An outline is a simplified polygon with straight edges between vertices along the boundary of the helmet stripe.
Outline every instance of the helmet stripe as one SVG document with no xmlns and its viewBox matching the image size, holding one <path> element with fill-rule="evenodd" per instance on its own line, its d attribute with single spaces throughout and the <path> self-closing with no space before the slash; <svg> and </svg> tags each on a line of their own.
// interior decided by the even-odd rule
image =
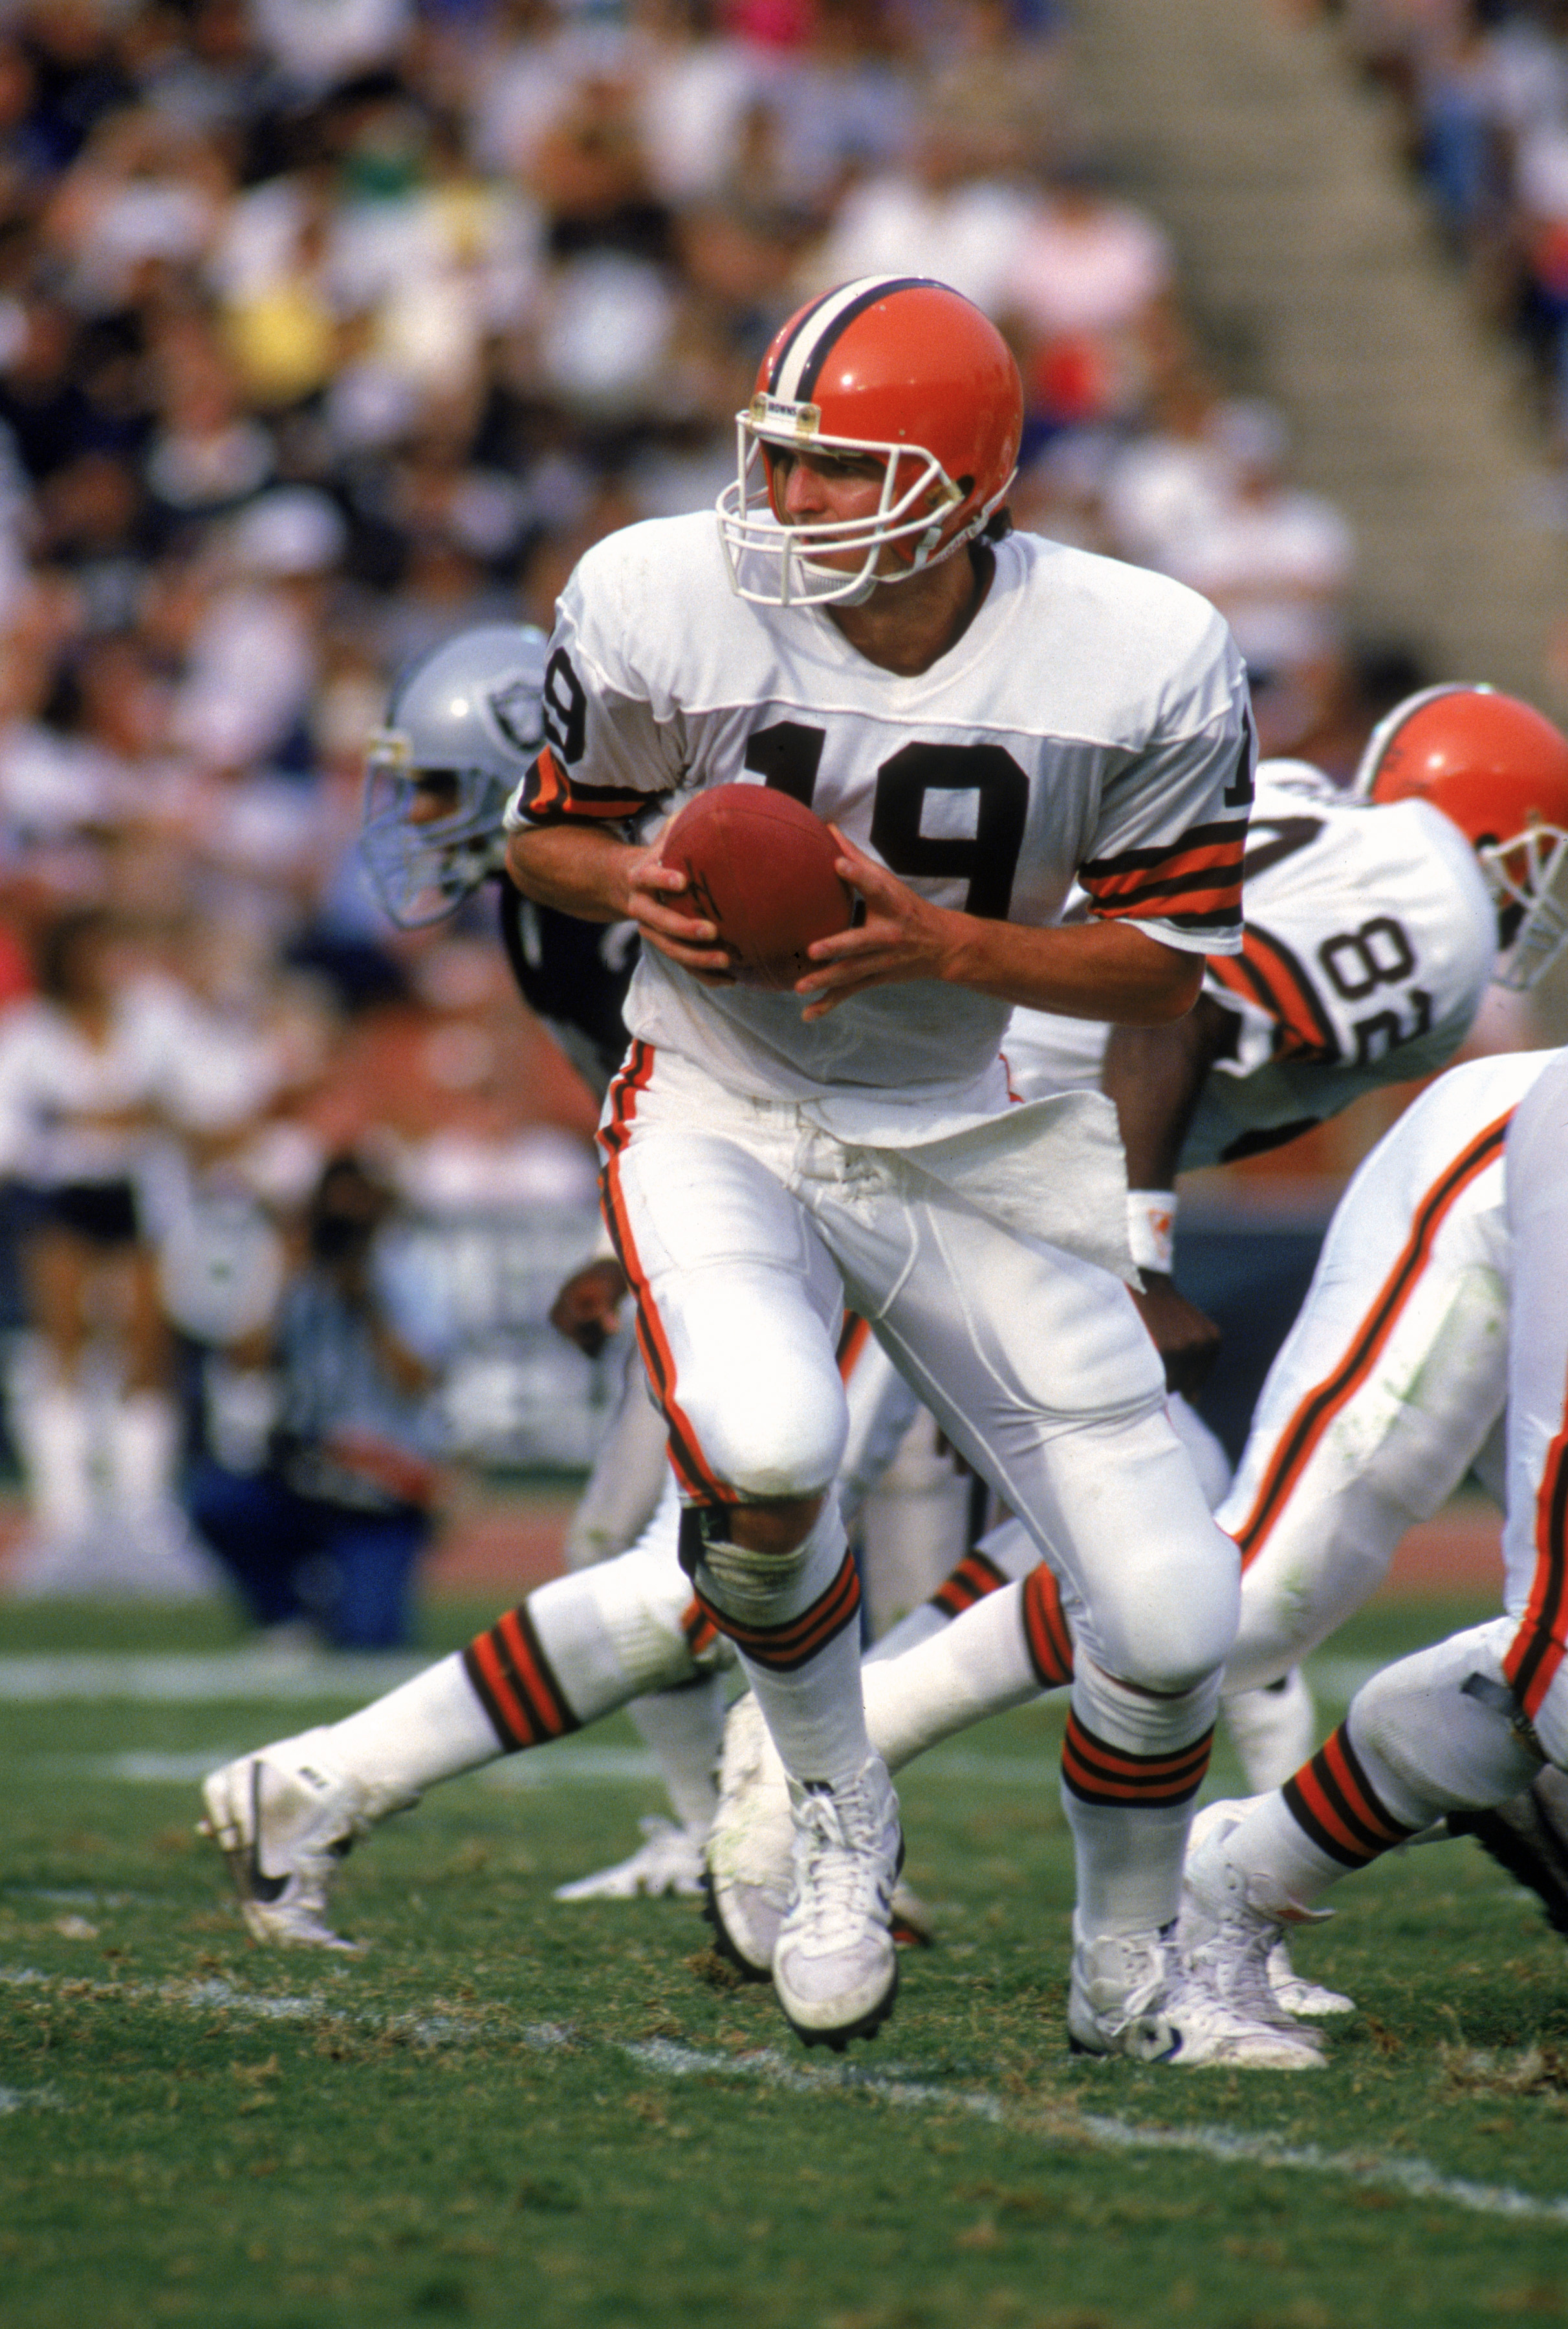
<svg viewBox="0 0 1568 2329">
<path fill-rule="evenodd" d="M 881 276 L 859 279 L 828 295 L 809 312 L 780 356 L 771 393 L 786 402 L 809 402 L 829 354 L 849 324 L 887 294 L 907 288 L 939 288 L 931 278 Z"/>
<path fill-rule="evenodd" d="M 784 394 L 780 385 L 785 365 L 792 352 L 824 306 L 837 295 L 829 291 L 802 309 L 773 363 L 766 385 L 768 394 L 781 397 Z"/>
</svg>

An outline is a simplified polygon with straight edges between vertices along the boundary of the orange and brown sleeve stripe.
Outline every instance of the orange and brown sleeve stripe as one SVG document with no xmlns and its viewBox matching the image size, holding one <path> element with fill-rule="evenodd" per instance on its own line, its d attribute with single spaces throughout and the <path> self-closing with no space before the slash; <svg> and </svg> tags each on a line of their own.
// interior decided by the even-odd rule
<svg viewBox="0 0 1568 2329">
<path fill-rule="evenodd" d="M 1327 1743 L 1282 1788 L 1285 1804 L 1309 1840 L 1333 1860 L 1348 1868 L 1360 1868 L 1417 1832 L 1395 1820 L 1378 1797 L 1356 1754 L 1346 1724 L 1342 1724 Z"/>
<path fill-rule="evenodd" d="M 508 1613 L 471 1642 L 462 1654 L 465 1671 L 492 1722 L 503 1750 L 517 1751 L 565 1735 L 580 1726 L 543 1651 L 525 1604 Z"/>
<path fill-rule="evenodd" d="M 1049 1567 L 1042 1563 L 1025 1579 L 1022 1595 L 1022 1615 L 1026 1648 L 1032 1668 L 1043 1690 L 1059 1688 L 1071 1683 L 1075 1666 L 1073 1637 L 1062 1607 L 1057 1581 Z"/>
<path fill-rule="evenodd" d="M 1097 916 L 1158 918 L 1194 931 L 1229 931 L 1241 926 L 1243 862 L 1248 825 L 1244 818 L 1194 827 L 1178 842 L 1131 850 L 1084 863 L 1078 876 Z"/>
<path fill-rule="evenodd" d="M 1404 1246 L 1336 1368 L 1305 1395 L 1282 1432 L 1247 1516 L 1234 1532 L 1244 1568 L 1256 1557 L 1332 1423 L 1369 1377 L 1429 1261 L 1436 1236 L 1460 1197 L 1502 1152 L 1511 1110 L 1479 1133 L 1434 1182 L 1416 1207 Z"/>
<path fill-rule="evenodd" d="M 1503 1659 L 1503 1672 L 1524 1713 L 1534 1720 L 1568 1651 L 1568 1424 L 1566 1420 L 1549 1447 L 1535 1504 L 1535 1561 L 1529 1598 L 1521 1625 Z"/>
<path fill-rule="evenodd" d="M 567 776 L 551 749 L 547 746 L 540 751 L 524 777 L 517 802 L 517 814 L 530 825 L 570 822 L 603 823 L 623 820 L 639 814 L 658 797 L 634 788 L 584 786 Z"/>
<path fill-rule="evenodd" d="M 698 1591 L 696 1600 L 717 1630 L 728 1636 L 748 1660 L 778 1673 L 796 1672 L 852 1622 L 858 1622 L 861 1596 L 859 1572 L 852 1555 L 847 1553 L 833 1581 L 803 1614 L 775 1627 L 742 1625 Z"/>
<path fill-rule="evenodd" d="M 1283 942 L 1253 922 L 1247 925 L 1242 955 L 1210 958 L 1207 971 L 1229 991 L 1263 1009 L 1275 1023 L 1273 1055 L 1331 1065 L 1342 1057 L 1342 1046 L 1313 983 L 1294 954 Z"/>
<path fill-rule="evenodd" d="M 1063 1783 L 1081 1800 L 1100 1805 L 1148 1806 L 1181 1804 L 1195 1796 L 1207 1770 L 1213 1742 L 1213 1725 L 1197 1740 L 1171 1753 L 1151 1756 L 1136 1754 L 1102 1740 L 1083 1723 L 1075 1710 L 1070 1713 L 1062 1752 Z"/>
</svg>

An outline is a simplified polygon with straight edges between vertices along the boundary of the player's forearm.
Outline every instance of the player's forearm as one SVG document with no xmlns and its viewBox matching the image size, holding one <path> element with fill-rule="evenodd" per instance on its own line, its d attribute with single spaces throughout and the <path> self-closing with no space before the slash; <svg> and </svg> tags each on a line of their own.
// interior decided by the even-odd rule
<svg viewBox="0 0 1568 2329">
<path fill-rule="evenodd" d="M 1201 995 L 1194 1009 L 1175 1022 L 1160 1025 L 1122 1025 L 1112 1029 L 1102 1074 L 1102 1087 L 1116 1105 L 1127 1156 L 1130 1185 L 1138 1190 L 1170 1190 L 1177 1173 L 1183 1145 L 1208 1074 L 1232 1023 L 1227 1014 L 1209 997 Z"/>
<path fill-rule="evenodd" d="M 948 980 L 1018 1005 L 1124 1025 L 1160 1026 L 1188 1013 L 1201 987 L 1202 957 L 1161 943 L 1122 922 L 1099 921 L 1047 929 L 956 915 L 953 941 L 944 976 Z"/>
<path fill-rule="evenodd" d="M 531 900 L 586 920 L 613 922 L 629 916 L 629 878 L 631 867 L 644 853 L 597 829 L 563 824 L 526 827 L 511 834 L 507 847 L 506 868 L 517 888 Z"/>
</svg>

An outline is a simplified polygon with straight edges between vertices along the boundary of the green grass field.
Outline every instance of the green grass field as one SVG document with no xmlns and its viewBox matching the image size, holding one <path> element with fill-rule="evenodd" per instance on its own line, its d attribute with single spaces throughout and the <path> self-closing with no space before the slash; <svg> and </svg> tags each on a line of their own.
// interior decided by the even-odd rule
<svg viewBox="0 0 1568 2329">
<path fill-rule="evenodd" d="M 733 1986 L 689 1902 L 556 1907 L 550 1885 L 629 1850 L 636 1815 L 660 1805 L 628 1726 L 614 1725 L 438 1792 L 352 1858 L 341 1879 L 342 1922 L 372 1946 L 356 1960 L 260 1951 L 247 1942 L 219 1859 L 192 1836 L 196 1772 L 233 1751 L 343 1711 L 343 1700 L 226 1696 L 211 1665 L 149 1672 L 132 1654 L 221 1645 L 221 1614 L 0 1609 L 0 2318 L 9 2329 L 121 2329 L 165 2319 L 268 2329 L 359 2329 L 420 2320 L 533 2324 L 735 2324 L 737 2329 L 1344 2329 L 1519 2321 L 1568 2315 L 1568 1957 L 1526 1899 L 1468 1843 L 1406 1853 L 1345 1888 L 1337 1920 L 1301 1939 L 1298 1962 L 1358 1997 L 1325 2076 L 1189 2072 L 1070 2060 L 1061 2020 L 1072 1878 L 1054 1770 L 1060 1717 L 1047 1706 L 994 1722 L 902 1776 L 912 1881 L 940 1909 L 941 1947 L 906 1959 L 900 2009 L 878 2041 L 839 2060 L 796 2046 L 765 1989 Z M 1336 1645 L 1326 1680 L 1343 1692 L 1353 1670 L 1480 1613 L 1433 1602 L 1375 1608 Z M 24 1699 L 25 1656 L 108 1651 L 127 1663 L 64 1676 L 81 1695 Z M 437 1608 L 431 1645 L 446 1647 L 493 1610 Z"/>
</svg>

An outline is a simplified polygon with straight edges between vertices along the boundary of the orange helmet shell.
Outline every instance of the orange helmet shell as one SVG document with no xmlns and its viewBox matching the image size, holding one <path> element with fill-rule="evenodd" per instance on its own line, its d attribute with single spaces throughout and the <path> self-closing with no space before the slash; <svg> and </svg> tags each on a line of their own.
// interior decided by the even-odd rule
<svg viewBox="0 0 1568 2329">
<path fill-rule="evenodd" d="M 751 405 L 737 416 L 739 476 L 718 502 L 721 533 L 740 595 L 782 603 L 822 603 L 863 593 L 878 580 L 897 580 L 935 561 L 979 532 L 1002 502 L 1016 470 L 1023 419 L 1022 381 L 1007 342 L 981 311 L 957 292 L 927 278 L 878 276 L 840 286 L 804 306 L 781 327 L 762 361 Z M 813 450 L 877 456 L 885 460 L 883 503 L 873 517 L 812 528 L 816 543 L 863 557 L 859 572 L 791 576 L 799 557 L 779 537 L 786 529 L 775 486 L 774 456 Z M 781 589 L 745 588 L 737 562 L 758 552 L 782 564 Z M 766 494 L 754 501 L 747 480 L 751 459 L 761 451 Z M 899 546 L 893 565 L 883 566 L 881 553 L 890 543 Z"/>
<path fill-rule="evenodd" d="M 1373 734 L 1356 778 L 1355 790 L 1380 805 L 1420 797 L 1440 809 L 1471 841 L 1498 910 L 1503 955 L 1493 975 L 1498 984 L 1523 992 L 1536 982 L 1568 947 L 1568 739 L 1545 716 L 1519 699 L 1480 685 L 1451 685 L 1426 689 L 1396 706 Z"/>
<path fill-rule="evenodd" d="M 981 310 L 954 290 L 924 278 L 879 278 L 840 288 L 801 308 L 778 332 L 759 365 L 752 420 L 765 444 L 782 441 L 766 428 L 767 404 L 815 407 L 821 436 L 871 448 L 905 445 L 931 454 L 962 497 L 957 508 L 959 524 L 977 508 L 993 505 L 1012 481 L 1021 437 L 1024 398 L 1018 366 L 1004 338 Z M 782 442 L 803 443 L 792 429 Z"/>
<path fill-rule="evenodd" d="M 1478 845 L 1506 842 L 1535 823 L 1568 829 L 1568 739 L 1549 719 L 1518 698 L 1483 686 L 1456 685 L 1426 689 L 1399 705 L 1376 731 L 1359 771 L 1356 788 L 1381 804 L 1416 797 L 1431 800 Z"/>
</svg>

